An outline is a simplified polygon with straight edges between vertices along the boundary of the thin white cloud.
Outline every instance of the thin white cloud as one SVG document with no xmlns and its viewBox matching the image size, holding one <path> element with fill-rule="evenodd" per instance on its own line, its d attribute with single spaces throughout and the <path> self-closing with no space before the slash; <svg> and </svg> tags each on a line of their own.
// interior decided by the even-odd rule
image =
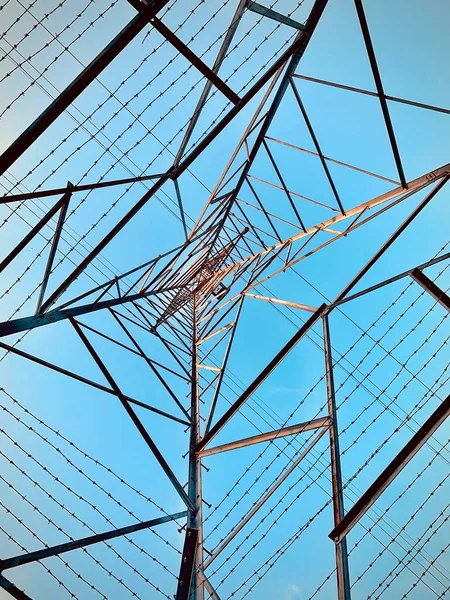
<svg viewBox="0 0 450 600">
<path fill-rule="evenodd" d="M 293 584 L 288 584 L 286 593 L 285 600 L 294 600 L 295 598 L 299 598 L 300 593 L 300 589 L 297 585 L 292 583 Z"/>
</svg>

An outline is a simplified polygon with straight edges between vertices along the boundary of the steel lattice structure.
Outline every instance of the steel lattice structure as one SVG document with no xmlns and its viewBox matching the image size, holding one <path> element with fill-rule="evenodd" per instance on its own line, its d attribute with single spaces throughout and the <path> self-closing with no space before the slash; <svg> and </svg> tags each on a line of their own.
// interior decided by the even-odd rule
<svg viewBox="0 0 450 600">
<path fill-rule="evenodd" d="M 0 344 L 8 373 L 21 371 L 38 391 L 40 372 L 54 373 L 54 394 L 80 394 L 122 410 L 119 422 L 133 425 L 140 454 L 129 448 L 128 433 L 113 441 L 129 461 L 147 465 L 138 486 L 121 470 L 72 439 L 71 428 L 2 385 L 2 482 L 4 486 L 0 588 L 13 597 L 160 597 L 195 600 L 273 596 L 261 584 L 288 558 L 290 547 L 301 548 L 303 564 L 316 552 L 312 578 L 303 573 L 302 598 L 445 598 L 450 594 L 448 477 L 449 449 L 444 423 L 450 412 L 448 370 L 449 242 L 437 235 L 420 261 L 412 249 L 405 268 L 398 245 L 404 237 L 435 226 L 421 220 L 449 191 L 450 163 L 430 158 L 418 142 L 414 152 L 420 165 L 431 165 L 410 178 L 397 133 L 396 106 L 449 120 L 450 108 L 387 93 L 370 18 L 373 6 L 360 0 L 349 3 L 373 87 L 332 81 L 302 68 L 330 32 L 324 25 L 339 3 L 329 0 L 260 3 L 244 0 L 223 3 L 125 0 L 80 3 L 7 0 L 2 4 L 1 84 L 6 87 L 0 115 L 7 127 L 0 162 L 3 222 Z M 313 91 L 324 90 L 353 112 L 356 97 L 364 119 L 378 119 L 384 161 L 375 161 L 375 142 L 365 138 L 370 165 L 330 157 L 325 129 L 311 117 Z M 284 390 L 264 391 L 274 375 L 294 381 L 298 370 L 302 380 L 284 403 L 276 399 Z M 326 264 L 334 294 L 320 292 Z M 95 436 L 107 435 L 108 408 L 103 421 L 95 423 Z M 297 598 L 299 588 L 289 583 L 278 597 Z M 317 365 L 304 346 L 309 340 L 319 349 Z M 166 456 L 172 446 L 186 453 L 177 461 Z M 366 256 L 364 243 L 372 236 L 378 248 Z M 313 264 L 303 275 L 296 268 Z"/>
</svg>

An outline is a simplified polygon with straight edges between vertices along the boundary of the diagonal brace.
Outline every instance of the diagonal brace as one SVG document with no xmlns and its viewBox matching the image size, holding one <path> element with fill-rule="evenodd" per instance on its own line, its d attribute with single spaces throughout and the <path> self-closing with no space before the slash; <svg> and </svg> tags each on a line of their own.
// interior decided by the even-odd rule
<svg viewBox="0 0 450 600">
<path fill-rule="evenodd" d="M 217 435 L 226 424 L 240 409 L 249 398 L 259 387 L 284 358 L 297 344 L 317 321 L 322 315 L 327 305 L 322 304 L 280 351 L 242 394 L 201 440 L 197 446 L 196 451 L 199 452 Z"/>
<path fill-rule="evenodd" d="M 411 277 L 428 293 L 440 304 L 448 311 L 450 312 L 450 297 L 430 279 L 419 269 L 415 268 L 411 273 Z"/>
<path fill-rule="evenodd" d="M 77 322 L 72 318 L 70 318 L 71 323 L 82 341 L 105 377 L 117 396 L 146 443 L 180 496 L 186 505 L 190 510 L 194 510 L 195 507 L 161 453 L 159 449 L 130 405 L 104 364 Z"/>
<path fill-rule="evenodd" d="M 323 427 L 306 448 L 292 463 L 289 467 L 274 483 L 259 501 L 253 507 L 244 518 L 240 520 L 238 524 L 212 555 L 203 565 L 203 569 L 206 569 L 228 545 L 240 531 L 281 485 L 287 478 L 297 467 L 303 459 L 310 451 L 328 430 L 328 425 L 327 427 Z"/>
<path fill-rule="evenodd" d="M 338 544 L 358 522 L 361 518 L 421 448 L 442 424 L 450 414 L 450 394 L 444 400 L 382 472 L 362 495 L 334 529 L 330 532 L 329 537 Z"/>
<path fill-rule="evenodd" d="M 323 427 L 327 427 L 331 424 L 331 420 L 328 416 L 293 425 L 269 432 L 260 434 L 232 442 L 204 450 L 199 453 L 199 457 L 203 458 L 204 457 L 256 444 L 273 440 L 292 435 L 296 435 L 308 431 L 318 429 Z"/>
<path fill-rule="evenodd" d="M 209 67 L 179 38 L 159 19 L 153 15 L 149 15 L 149 21 L 152 26 L 199 71 L 229 99 L 233 104 L 237 104 L 240 100 L 239 96 Z M 140 0 L 129 0 L 129 2 L 137 11 L 142 12 L 146 9 L 144 4 L 141 3 Z"/>
<path fill-rule="evenodd" d="M 133 525 L 115 529 L 102 533 L 89 536 L 62 544 L 44 548 L 40 550 L 2 560 L 0 560 L 0 571 L 37 561 L 91 545 L 146 529 L 165 523 L 178 520 L 187 516 L 187 511 L 183 511 L 175 514 L 141 522 Z"/>
<path fill-rule="evenodd" d="M 30 597 L 18 588 L 10 581 L 0 574 L 0 587 L 7 591 L 10 595 L 18 600 L 32 600 Z"/>
</svg>

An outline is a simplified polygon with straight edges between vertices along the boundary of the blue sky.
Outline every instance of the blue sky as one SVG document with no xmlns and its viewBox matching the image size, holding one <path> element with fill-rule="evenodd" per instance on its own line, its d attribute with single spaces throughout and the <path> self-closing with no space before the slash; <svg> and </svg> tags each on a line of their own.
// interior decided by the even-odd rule
<svg viewBox="0 0 450 600">
<path fill-rule="evenodd" d="M 345 480 L 352 477 L 381 445 L 347 490 L 347 509 L 447 393 L 448 329 L 445 312 L 406 280 L 355 301 L 330 317 L 335 362 L 346 354 L 335 370 Z M 146 40 L 141 34 L 98 80 L 72 106 L 11 169 L 1 183 L 7 192 L 18 179 L 22 190 L 44 187 L 164 171 L 171 163 L 170 151 L 160 152 L 189 118 L 201 89 L 201 82 L 172 112 L 168 111 L 201 79 L 167 44 L 150 54 L 162 41 L 154 31 Z M 230 546 L 225 566 L 210 578 L 222 597 L 244 597 L 247 588 L 239 586 L 328 502 L 252 593 L 254 598 L 308 599 L 334 566 L 334 548 L 327 536 L 332 527 L 326 436 L 265 508 L 253 540 L 266 533 L 254 551 L 245 537 L 259 519 Z M 115 398 L 10 355 L 1 361 L 2 387 L 31 412 L 171 513 L 183 507 Z M 119 526 L 158 515 L 162 512 L 29 416 L 3 392 L 3 406 L 47 437 L 96 482 L 91 484 L 46 442 L 6 412 L 1 427 L 27 451 L 23 453 L 3 432 L 1 449 L 15 464 L 5 462 L 2 475 L 72 537 L 87 535 L 87 529 L 54 501 L 58 500 L 98 532 L 109 527 L 102 515 L 42 470 L 35 458 Z M 432 518 L 447 506 L 448 480 L 428 499 L 448 471 L 447 454 L 434 454 L 449 438 L 446 424 L 349 536 L 349 549 L 403 491 L 386 516 L 351 554 L 350 566 L 355 598 L 367 598 L 409 548 L 426 539 Z M 445 68 L 450 52 L 447 29 L 450 8 L 440 1 L 425 9 L 421 2 L 381 2 L 364 2 L 386 93 L 448 108 L 450 85 Z M 298 88 L 325 155 L 396 180 L 397 176 L 377 99 L 298 80 Z M 289 424 L 322 415 L 326 399 L 321 330 L 317 325 L 267 380 L 242 411 L 216 439 L 218 443 L 279 427 L 296 410 Z M 421 193 L 303 261 L 293 271 L 276 277 L 256 292 L 314 305 L 333 299 L 425 194 Z M 216 509 L 205 526 L 207 549 L 214 548 L 314 432 L 286 446 L 282 440 L 263 449 L 256 446 L 205 459 L 204 498 Z M 297 72 L 301 74 L 375 90 L 352 1 L 331 0 Z M 293 334 L 308 315 L 246 299 L 217 414 L 221 414 Z M 182 242 L 173 184 L 167 184 L 122 232 L 88 270 L 88 275 L 101 282 Z M 127 191 L 118 188 L 77 196 L 61 248 L 65 253 L 81 234 L 87 237 L 56 269 L 50 289 L 54 289 L 81 259 L 143 194 L 145 186 L 135 185 Z M 449 116 L 399 104 L 388 103 L 408 181 L 449 161 Z M 449 190 L 448 185 L 360 283 L 358 290 L 441 253 L 448 241 Z M 256 98 L 179 180 L 189 224 L 193 223 L 222 172 L 260 97 Z M 264 21 L 247 12 L 235 38 L 238 45 L 221 72 L 236 91 L 266 64 L 294 32 Z M 1 116 L 2 148 L 6 148 L 82 67 L 65 51 L 31 89 Z M 66 321 L 30 332 L 19 347 L 104 384 L 101 374 Z M 125 392 L 175 414 L 176 407 L 143 361 L 91 334 L 93 343 Z M 1 309 L 4 321 L 25 301 L 17 317 L 34 312 L 36 292 L 45 263 L 44 241 L 38 238 L 1 276 Z M 334 201 L 318 159 L 274 143 L 269 146 L 282 167 L 288 188 L 331 205 Z M 235 8 L 235 2 L 202 5 L 178 32 L 211 65 L 218 47 L 211 42 L 225 30 Z M 30 39 L 0 62 L 0 74 L 5 74 L 30 54 L 47 43 L 49 34 L 32 20 L 57 7 L 53 0 L 38 0 L 0 42 L 2 56 L 32 28 Z M 187 439 L 180 424 L 137 410 L 182 483 L 187 476 Z M 126 2 L 116 3 L 70 49 L 85 65 L 134 14 Z M 330 168 L 346 209 L 390 189 L 391 185 L 333 164 Z M 310 150 L 315 149 L 289 90 L 268 134 Z M 146 531 L 132 538 L 177 575 L 182 537 L 171 523 L 157 529 L 175 548 Z M 85 3 L 87 10 L 66 32 L 62 30 L 81 8 L 66 3 L 44 22 L 66 45 L 111 3 Z M 0 248 L 4 256 L 50 203 L 21 206 L 13 216 L 3 206 Z M 48 545 L 67 539 L 3 482 L 4 500 Z M 446 542 L 444 527 L 428 542 L 426 552 L 395 578 L 383 597 L 400 598 Z M 82 552 L 66 555 L 68 562 L 110 598 L 126 598 L 126 589 Z M 122 539 L 112 546 L 169 595 L 174 592 L 174 577 L 146 555 Z M 40 565 L 30 565 L 8 573 L 17 584 L 39 597 L 60 598 L 59 586 Z M 161 596 L 109 549 L 93 548 L 93 555 L 144 599 Z M 450 566 L 447 551 L 408 598 L 434 598 L 427 585 L 442 593 Z M 2 81 L 2 111 L 31 81 L 20 68 Z M 80 598 L 98 596 L 55 558 L 46 562 Z M 281 192 L 254 183 L 273 213 L 292 219 Z M 134 327 L 133 333 L 152 358 L 176 366 L 156 340 Z M 62 49 L 54 42 L 23 67 L 34 78 Z M 2 521 L 16 541 L 33 550 L 41 544 L 8 514 Z M 202 116 L 194 140 L 220 115 L 226 103 L 216 93 Z M 122 341 L 126 340 L 109 315 L 95 314 L 82 320 Z M 360 581 L 358 577 L 424 501 L 426 506 Z M 328 211 L 305 202 L 300 207 L 309 226 L 328 216 Z M 259 154 L 252 173 L 275 183 L 276 179 L 266 156 Z M 450 284 L 446 261 L 427 271 L 446 290 Z M 175 27 L 193 8 L 176 4 L 164 21 Z M 7 25 L 23 12 L 20 2 L 5 3 Z M 318 598 L 335 598 L 334 575 L 318 594 Z M 190 390 L 180 378 L 168 377 L 181 399 Z M 16 543 L 4 537 L 1 556 L 21 552 Z M 390 435 L 416 404 L 422 409 L 397 433 Z M 73 285 L 74 295 L 93 283 L 86 274 Z M 292 16 L 303 21 L 312 2 L 305 2 Z M 92 121 L 77 132 L 75 123 L 93 112 Z M 274 8 L 287 14 L 294 6 L 281 0 Z M 96 483 L 108 489 L 125 508 L 104 495 Z M 23 475 L 20 468 L 40 483 L 52 498 Z M 174 153 L 182 139 L 180 133 L 168 148 Z M 117 100 L 106 100 L 115 88 L 125 110 Z M 432 458 L 432 465 L 416 483 L 416 477 Z M 224 344 L 219 345 L 213 359 L 220 362 Z M 369 336 L 360 339 L 362 327 L 379 343 L 374 345 Z M 278 525 L 266 532 L 271 519 L 280 517 Z M 254 202 L 247 186 L 241 199 Z M 256 459 L 256 463 L 239 484 L 235 483 Z M 27 270 L 28 263 L 42 250 L 42 256 Z M 58 150 L 37 167 L 53 146 Z M 192 40 L 202 22 L 209 26 Z M 88 140 L 97 129 L 100 143 Z M 127 81 L 131 66 L 140 70 Z"/>
</svg>

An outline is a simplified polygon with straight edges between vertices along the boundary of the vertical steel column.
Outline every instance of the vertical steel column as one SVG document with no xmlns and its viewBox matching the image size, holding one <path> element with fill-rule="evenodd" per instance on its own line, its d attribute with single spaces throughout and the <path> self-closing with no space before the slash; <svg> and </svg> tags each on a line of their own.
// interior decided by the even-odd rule
<svg viewBox="0 0 450 600">
<path fill-rule="evenodd" d="M 329 428 L 333 503 L 334 520 L 335 526 L 339 523 L 344 516 L 344 507 L 340 458 L 339 445 L 339 436 L 336 409 L 333 371 L 329 325 L 327 313 L 323 317 L 323 324 L 324 346 L 327 392 L 328 413 L 331 420 L 331 424 Z M 351 600 L 350 582 L 346 538 L 344 537 L 340 543 L 336 545 L 336 561 L 338 600 Z"/>
<path fill-rule="evenodd" d="M 189 511 L 188 526 L 193 529 L 198 529 L 198 536 L 196 554 L 191 585 L 190 600 L 204 600 L 204 586 L 202 578 L 199 576 L 198 569 L 202 567 L 203 563 L 203 538 L 202 515 L 202 484 L 201 459 L 196 452 L 197 445 L 200 440 L 200 401 L 198 391 L 198 360 L 197 337 L 197 297 L 194 293 L 193 304 L 192 327 L 193 327 L 192 338 L 192 362 L 191 385 L 191 418 L 192 422 L 191 429 L 189 453 L 189 474 L 188 495 L 195 507 L 195 511 Z"/>
</svg>

